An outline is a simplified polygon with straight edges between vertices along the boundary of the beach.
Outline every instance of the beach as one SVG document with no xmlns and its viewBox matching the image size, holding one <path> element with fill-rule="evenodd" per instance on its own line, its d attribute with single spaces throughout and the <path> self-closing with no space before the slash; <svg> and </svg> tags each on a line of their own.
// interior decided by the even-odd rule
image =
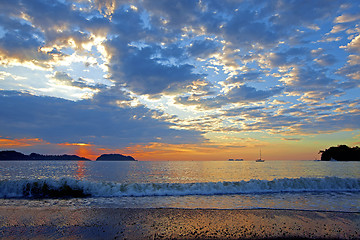
<svg viewBox="0 0 360 240">
<path fill-rule="evenodd" d="M 191 209 L 161 208 L 156 209 L 138 208 L 80 208 L 82 209 L 53 207 L 45 208 L 6 207 L 0 207 L 0 239 L 7 239 L 300 239 L 360 239 L 360 213 L 346 212 L 313 211 L 295 210 L 255 209 L 247 210 Z"/>
</svg>

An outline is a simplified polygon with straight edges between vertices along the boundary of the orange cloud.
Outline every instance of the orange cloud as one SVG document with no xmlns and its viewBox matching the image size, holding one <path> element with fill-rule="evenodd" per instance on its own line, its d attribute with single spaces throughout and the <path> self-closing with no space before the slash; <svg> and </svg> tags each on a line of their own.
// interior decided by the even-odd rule
<svg viewBox="0 0 360 240">
<path fill-rule="evenodd" d="M 74 154 L 90 159 L 95 159 L 100 155 L 93 149 L 94 145 L 86 143 L 66 143 L 52 144 L 41 139 L 37 138 L 29 138 L 15 139 L 5 138 L 0 136 L 0 148 L 4 149 L 28 147 L 43 145 L 53 146 L 56 148 L 56 146 L 65 146 L 68 151 L 64 153 L 69 153 Z"/>
<path fill-rule="evenodd" d="M 67 143 L 60 143 L 56 145 L 65 146 L 94 146 L 94 145 L 87 143 L 71 143 L 65 142 Z"/>
<path fill-rule="evenodd" d="M 245 151 L 244 150 L 244 146 L 233 146 L 228 144 L 205 143 L 200 145 L 196 144 L 177 144 L 155 143 L 151 143 L 147 145 L 136 145 L 128 147 L 123 151 L 130 153 L 134 157 L 139 160 L 184 160 L 188 161 L 197 160 L 226 160 L 229 158 L 239 158 L 239 155 L 243 156 Z"/>
<path fill-rule="evenodd" d="M 25 147 L 42 144 L 50 144 L 39 138 L 28 138 L 16 139 L 2 138 L 0 135 L 0 147 L 3 148 L 10 148 Z"/>
</svg>

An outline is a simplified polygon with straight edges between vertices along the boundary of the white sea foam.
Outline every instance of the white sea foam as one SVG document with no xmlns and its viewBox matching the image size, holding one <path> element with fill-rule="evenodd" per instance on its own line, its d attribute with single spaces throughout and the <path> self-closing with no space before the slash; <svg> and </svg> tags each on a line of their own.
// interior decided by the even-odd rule
<svg viewBox="0 0 360 240">
<path fill-rule="evenodd" d="M 93 182 L 80 180 L 76 180 L 71 178 L 31 180 L 6 180 L 0 182 L 0 198 L 52 198 L 75 197 L 127 197 L 132 196 L 136 197 L 149 196 L 175 196 L 198 195 L 214 195 L 237 194 L 249 194 L 276 193 L 285 192 L 290 193 L 313 192 L 360 192 L 360 178 L 348 178 L 327 177 L 323 178 L 299 178 L 291 179 L 287 178 L 270 180 L 255 180 L 232 182 L 216 182 L 194 183 L 128 183 L 130 184 L 111 182 Z"/>
</svg>

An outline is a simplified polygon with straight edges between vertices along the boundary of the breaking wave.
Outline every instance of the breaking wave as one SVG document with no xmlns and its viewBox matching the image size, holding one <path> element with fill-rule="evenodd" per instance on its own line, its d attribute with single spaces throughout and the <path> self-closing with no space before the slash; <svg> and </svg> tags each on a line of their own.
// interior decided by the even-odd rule
<svg viewBox="0 0 360 240">
<path fill-rule="evenodd" d="M 0 198 L 72 198 L 95 197 L 132 197 L 155 196 L 175 196 L 200 195 L 248 194 L 277 193 L 285 192 L 289 193 L 310 192 L 360 192 L 360 178 L 348 178 L 327 177 L 323 178 L 301 178 L 291 179 L 287 178 L 270 180 L 255 180 L 231 182 L 215 182 L 193 183 L 127 183 L 105 182 L 93 182 L 80 180 L 76 180 L 71 178 L 51 179 L 29 180 L 8 180 L 0 181 Z"/>
</svg>

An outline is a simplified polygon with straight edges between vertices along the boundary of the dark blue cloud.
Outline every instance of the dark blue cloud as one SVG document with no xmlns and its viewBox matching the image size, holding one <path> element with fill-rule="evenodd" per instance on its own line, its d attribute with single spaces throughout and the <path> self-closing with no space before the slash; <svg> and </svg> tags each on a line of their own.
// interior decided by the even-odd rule
<svg viewBox="0 0 360 240">
<path fill-rule="evenodd" d="M 358 64 L 347 65 L 339 69 L 337 72 L 338 73 L 347 77 L 350 79 L 354 79 L 356 81 L 350 81 L 349 87 L 354 85 L 354 87 L 358 87 L 359 85 L 358 81 L 360 78 L 360 63 Z"/>
<path fill-rule="evenodd" d="M 262 114 L 263 107 L 255 106 L 257 107 L 241 107 L 235 108 L 228 110 L 223 111 L 223 114 L 230 117 L 238 116 L 240 115 L 257 112 L 258 114 Z"/>
<path fill-rule="evenodd" d="M 310 53 L 310 49 L 303 47 L 299 48 L 291 48 L 284 51 L 273 52 L 269 57 L 271 67 L 277 67 L 291 65 L 295 65 L 301 63 L 307 63 L 305 62 L 311 61 Z"/>
<path fill-rule="evenodd" d="M 51 59 L 51 56 L 45 53 L 39 52 L 38 49 L 43 45 L 35 36 L 26 34 L 27 33 L 14 31 L 12 32 L 7 32 L 4 37 L 0 39 L 0 53 L 5 56 L 11 59 L 12 58 L 18 59 L 21 61 L 30 61 L 34 60 L 45 61 Z"/>
<path fill-rule="evenodd" d="M 146 28 L 139 12 L 130 9 L 126 10 L 121 7 L 112 14 L 111 23 L 111 34 L 115 34 L 116 36 L 120 37 L 123 42 L 127 42 L 138 41 L 139 39 L 146 38 L 149 33 L 149 36 L 152 30 Z"/>
<path fill-rule="evenodd" d="M 348 1 L 333 0 L 335 1 L 321 0 L 314 1 L 292 0 L 285 1 L 281 0 L 275 0 L 273 1 L 266 1 L 267 3 L 266 7 L 262 10 L 262 14 L 268 15 L 271 14 L 270 21 L 280 29 L 289 28 L 289 26 L 306 26 L 306 24 L 313 24 L 317 20 L 331 17 L 340 7 L 343 4 Z M 273 13 L 278 13 L 274 16 Z"/>
<path fill-rule="evenodd" d="M 306 68 L 301 68 L 294 70 L 289 82 L 287 82 L 287 86 L 291 89 L 298 91 L 304 91 L 302 92 L 313 91 L 326 91 L 338 89 L 337 80 L 327 75 L 326 71 L 320 69 L 316 69 L 308 67 L 304 67 Z"/>
<path fill-rule="evenodd" d="M 233 126 L 233 131 L 270 131 L 274 133 L 293 134 L 312 134 L 327 133 L 335 131 L 341 131 L 345 129 L 358 129 L 360 126 L 358 119 L 360 118 L 360 114 L 355 109 L 360 100 L 349 100 L 347 101 L 340 101 L 329 106 L 325 106 L 314 103 L 294 105 L 289 108 L 288 106 L 278 107 L 276 108 L 280 111 L 275 112 L 267 111 L 270 109 L 266 106 L 248 107 L 241 107 L 223 111 L 223 116 L 225 115 L 234 119 L 240 119 L 242 124 L 239 126 Z M 329 114 L 335 112 L 337 114 Z"/>
<path fill-rule="evenodd" d="M 169 129 L 173 125 L 151 117 L 156 113 L 142 106 L 129 108 L 121 108 L 111 104 L 106 103 L 103 98 L 98 101 L 96 96 L 94 100 L 84 100 L 75 102 L 57 98 L 35 96 L 18 92 L 1 91 L 0 98 L 0 104 L 2 107 L 0 114 L 0 131 L 2 136 L 16 138 L 39 138 L 52 143 L 75 142 L 83 142 L 119 148 L 131 145 L 152 142 L 181 143 L 194 143 L 204 140 L 199 132 L 193 131 Z"/>
<path fill-rule="evenodd" d="M 108 46 L 111 48 L 112 56 L 110 67 L 110 71 L 114 80 L 119 84 L 123 84 L 132 91 L 138 94 L 159 94 L 165 92 L 175 92 L 182 89 L 193 81 L 201 78 L 201 75 L 193 73 L 194 68 L 191 64 L 171 65 L 164 63 L 162 58 L 156 56 L 162 53 L 157 51 L 158 47 L 149 46 L 140 49 L 135 47 L 124 46 L 124 45 L 121 39 L 117 38 L 108 42 Z"/>
<path fill-rule="evenodd" d="M 0 54 L 7 57 L 9 59 L 15 58 L 21 61 L 42 60 L 47 60 L 51 58 L 50 56 L 44 53 L 37 51 L 43 44 L 41 37 L 42 35 L 41 31 L 26 23 L 21 23 L 18 19 L 10 18 L 3 13 L 2 15 L 0 12 L 0 21 L 4 32 L 4 36 L 0 40 Z"/>
<path fill-rule="evenodd" d="M 188 0 L 179 1 L 175 2 L 164 0 L 153 1 L 149 0 L 143 1 L 143 6 L 148 10 L 151 15 L 151 19 L 156 25 L 161 23 L 163 19 L 167 21 L 166 25 L 172 26 L 171 28 L 179 30 L 183 26 L 189 25 L 193 25 L 197 20 L 199 12 L 201 11 L 200 6 L 198 1 Z"/>
<path fill-rule="evenodd" d="M 320 65 L 325 66 L 329 66 L 335 64 L 337 61 L 337 59 L 334 55 L 330 54 L 325 54 L 323 55 L 316 59 L 316 60 Z"/>
<path fill-rule="evenodd" d="M 298 124 L 297 128 L 299 132 L 311 134 L 316 133 L 328 133 L 336 131 L 348 130 L 353 129 L 360 129 L 360 114 L 355 112 L 356 113 L 346 113 L 334 115 L 329 115 L 327 114 L 323 116 L 318 118 L 311 123 L 313 124 L 309 124 L 305 122 Z"/>
<path fill-rule="evenodd" d="M 40 51 L 40 48 L 54 44 L 61 45 L 68 45 L 68 39 L 72 39 L 81 49 L 81 44 L 90 41 L 90 33 L 79 29 L 88 27 L 88 21 L 80 12 L 73 9 L 71 4 L 62 3 L 57 1 L 43 1 L 41 0 L 27 1 L 18 0 L 20 1 L 2 1 L 0 4 L 0 9 L 9 9 L 9 11 L 2 11 L 0 14 L 1 26 L 5 29 L 5 34 L 0 40 L 0 53 L 10 59 L 15 59 L 21 61 L 30 61 L 34 64 L 41 65 L 54 58 L 54 54 L 60 54 L 58 53 Z M 27 15 L 27 21 L 22 18 Z"/>
<path fill-rule="evenodd" d="M 86 23 L 86 18 L 82 16 L 81 12 L 73 8 L 71 3 L 63 3 L 58 1 L 50 0 L 51 1 L 36 0 L 28 1 L 24 0 L 18 5 L 22 12 L 29 14 L 32 23 L 44 31 L 49 30 L 56 28 L 75 28 L 79 25 Z"/>
<path fill-rule="evenodd" d="M 261 72 L 257 71 L 253 70 L 255 71 L 251 71 L 243 73 L 238 74 L 232 77 L 227 79 L 227 82 L 230 83 L 244 83 L 254 81 L 259 81 L 262 74 Z"/>
<path fill-rule="evenodd" d="M 281 93 L 283 89 L 283 88 L 279 87 L 273 88 L 269 90 L 258 90 L 255 88 L 250 86 L 244 85 L 240 85 L 242 86 L 235 87 L 230 90 L 226 95 L 230 102 L 247 102 L 262 101 L 268 98 Z"/>
<path fill-rule="evenodd" d="M 259 90 L 253 87 L 245 85 L 240 85 L 242 86 L 237 86 L 232 88 L 225 94 L 220 94 L 214 97 L 194 98 L 193 96 L 177 97 L 176 99 L 177 103 L 185 105 L 194 105 L 200 108 L 210 109 L 213 108 L 220 108 L 225 105 L 233 103 L 248 103 L 266 100 L 271 97 L 281 93 L 284 89 L 280 87 L 273 88 L 269 90 Z"/>
<path fill-rule="evenodd" d="M 188 52 L 189 52 L 191 56 L 204 58 L 208 58 L 211 54 L 218 52 L 220 49 L 220 44 L 212 40 L 207 39 L 205 40 L 197 40 L 192 43 L 190 47 L 188 47 Z"/>
<path fill-rule="evenodd" d="M 261 19 L 258 19 L 256 11 L 240 10 L 235 13 L 230 21 L 226 23 L 222 29 L 225 39 L 229 40 L 230 42 L 236 46 L 242 46 L 250 48 L 255 44 L 260 44 L 266 46 L 274 46 L 277 42 L 282 36 L 277 33 L 274 28 L 270 26 Z"/>
</svg>

